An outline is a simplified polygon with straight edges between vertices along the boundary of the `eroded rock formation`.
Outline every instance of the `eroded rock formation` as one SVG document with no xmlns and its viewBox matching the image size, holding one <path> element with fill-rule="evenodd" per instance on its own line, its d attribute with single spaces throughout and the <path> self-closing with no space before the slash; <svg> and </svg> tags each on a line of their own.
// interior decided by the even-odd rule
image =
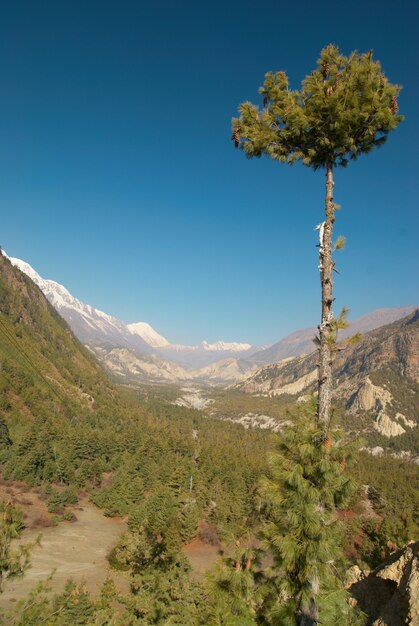
<svg viewBox="0 0 419 626">
<path fill-rule="evenodd" d="M 356 566 L 349 571 L 348 582 L 350 592 L 360 607 L 368 616 L 368 626 L 419 626 L 419 542 L 412 543 L 393 553 L 387 561 L 371 572 L 363 572 Z"/>
</svg>

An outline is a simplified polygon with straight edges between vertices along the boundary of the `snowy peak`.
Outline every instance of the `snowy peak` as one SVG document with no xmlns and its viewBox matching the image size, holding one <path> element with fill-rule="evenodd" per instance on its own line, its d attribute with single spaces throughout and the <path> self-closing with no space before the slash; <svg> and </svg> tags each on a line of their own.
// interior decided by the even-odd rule
<svg viewBox="0 0 419 626">
<path fill-rule="evenodd" d="M 200 345 L 204 350 L 213 351 L 226 351 L 241 352 L 249 350 L 252 346 L 247 343 L 229 342 L 225 342 L 220 340 L 212 344 L 211 344 L 204 340 Z"/>
<path fill-rule="evenodd" d="M 8 257 L 11 263 L 28 276 L 41 290 L 52 305 L 68 323 L 77 337 L 84 343 L 106 343 L 118 346 L 131 346 L 149 353 L 152 347 L 139 337 L 134 337 L 122 322 L 100 310 L 82 302 L 75 297 L 62 285 L 52 280 L 42 278 L 28 263 L 16 258 Z"/>
<path fill-rule="evenodd" d="M 131 333 L 140 337 L 145 341 L 152 347 L 161 347 L 170 345 L 166 338 L 165 338 L 154 330 L 148 323 L 144 322 L 140 322 L 136 323 L 128 324 L 127 327 Z"/>
<path fill-rule="evenodd" d="M 41 278 L 41 277 L 29 264 L 21 260 L 16 258 L 10 257 L 3 251 L 3 255 L 7 257 L 14 267 L 15 266 L 28 276 L 38 287 L 42 288 L 48 282 Z"/>
<path fill-rule="evenodd" d="M 65 308 L 71 308 L 88 317 L 93 316 L 110 323 L 122 324 L 111 316 L 82 302 L 76 298 L 61 284 L 49 279 L 43 279 L 28 263 L 16 258 L 8 257 L 11 263 L 28 276 L 43 292 L 54 307 L 58 310 Z"/>
<path fill-rule="evenodd" d="M 217 341 L 213 344 L 206 341 L 194 346 L 187 346 L 171 344 L 167 339 L 155 331 L 149 323 L 139 322 L 126 325 L 121 321 L 77 299 L 62 285 L 52 280 L 42 278 L 29 264 L 19 259 L 9 257 L 10 262 L 27 275 L 41 290 L 52 305 L 67 322 L 79 340 L 88 345 L 119 348 L 127 348 L 147 355 L 154 354 L 162 358 L 170 359 L 187 368 L 203 367 L 232 356 L 247 357 L 252 350 L 252 346 L 247 343 Z M 253 351 L 261 349 L 253 347 Z"/>
</svg>

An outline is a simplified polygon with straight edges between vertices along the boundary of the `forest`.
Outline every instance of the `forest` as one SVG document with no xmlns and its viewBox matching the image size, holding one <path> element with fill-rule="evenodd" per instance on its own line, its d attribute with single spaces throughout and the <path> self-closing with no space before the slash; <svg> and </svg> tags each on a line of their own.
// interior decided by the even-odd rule
<svg viewBox="0 0 419 626">
<path fill-rule="evenodd" d="M 23 425 L 18 419 L 3 423 L 1 457 L 3 476 L 41 486 L 46 496 L 49 509 L 64 523 L 80 492 L 87 491 L 91 500 L 109 516 L 128 515 L 128 532 L 123 535 L 110 556 L 111 567 L 129 570 L 131 593 L 119 598 L 108 581 L 99 598 L 89 597 L 80 581 L 69 583 L 65 593 L 53 598 L 40 592 L 22 604 L 13 619 L 4 618 L 5 624 L 111 624 L 263 624 L 288 623 L 286 616 L 275 617 L 277 609 L 272 599 L 279 593 L 276 582 L 283 563 L 275 563 L 278 529 L 271 535 L 276 518 L 275 497 L 265 480 L 277 487 L 283 481 L 294 490 L 303 488 L 285 466 L 281 471 L 266 459 L 283 445 L 284 436 L 203 417 L 200 412 L 171 405 L 149 395 L 147 399 L 135 390 L 115 389 L 119 409 L 102 406 L 78 415 L 41 417 Z M 362 452 L 351 465 L 353 450 L 341 458 L 340 446 L 336 443 L 337 458 L 331 458 L 326 468 L 327 488 L 336 481 L 335 498 L 340 489 L 348 491 L 329 506 L 337 521 L 336 535 L 327 538 L 327 553 L 342 549 L 338 556 L 340 575 L 332 581 L 340 580 L 343 588 L 344 573 L 350 562 L 373 568 L 391 553 L 389 548 L 402 545 L 417 534 L 417 467 L 413 464 L 388 457 L 381 459 Z M 220 547 L 220 563 L 202 581 L 195 580 L 181 547 L 197 535 Z M 2 531 L 13 535 L 23 528 L 21 512 L 7 509 Z M 365 485 L 369 485 L 368 499 L 372 502 L 377 517 L 364 515 Z M 9 554 L 2 561 L 3 577 L 13 574 Z M 302 416 L 296 411 L 291 417 L 295 423 L 310 423 L 309 415 Z M 35 393 L 27 402 L 33 409 L 45 399 Z M 14 385 L 25 388 L 25 378 L 13 371 Z M 294 455 L 300 450 L 292 439 L 287 453 Z M 312 424 L 307 433 L 309 446 L 316 434 Z M 312 539 L 318 553 L 322 543 L 319 536 Z M 347 624 L 356 623 L 360 617 L 347 615 Z M 348 458 L 348 464 L 342 472 L 342 458 Z M 275 562 L 265 570 L 267 560 Z M 357 515 L 344 515 L 351 510 Z M 330 611 L 342 610 L 333 606 Z"/>
</svg>

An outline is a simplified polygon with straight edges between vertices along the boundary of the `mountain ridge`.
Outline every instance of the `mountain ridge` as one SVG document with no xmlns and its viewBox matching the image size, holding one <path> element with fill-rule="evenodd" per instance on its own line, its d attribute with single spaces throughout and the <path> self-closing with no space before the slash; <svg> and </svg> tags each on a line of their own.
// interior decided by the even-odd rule
<svg viewBox="0 0 419 626">
<path fill-rule="evenodd" d="M 3 252 L 6 257 L 38 286 L 53 306 L 68 323 L 79 340 L 88 345 L 112 374 L 124 375 L 132 380 L 134 371 L 138 371 L 139 381 L 143 383 L 148 371 L 152 381 L 159 380 L 159 367 L 162 382 L 176 379 L 180 381 L 197 380 L 220 384 L 230 384 L 239 381 L 258 367 L 280 361 L 284 359 L 312 353 L 315 349 L 312 339 L 316 332 L 314 328 L 298 330 L 270 346 L 262 348 L 243 342 L 227 342 L 222 340 L 212 343 L 204 341 L 194 346 L 172 344 L 145 321 L 127 324 L 108 314 L 78 300 L 61 284 L 49 279 L 43 279 L 27 262 L 8 256 Z M 399 318 L 415 310 L 412 306 L 389 309 L 379 309 L 369 313 L 354 321 L 342 337 L 369 330 Z"/>
<path fill-rule="evenodd" d="M 358 424 L 360 431 L 365 427 L 368 432 L 375 431 L 386 438 L 404 435 L 410 439 L 414 448 L 418 437 L 419 409 L 416 401 L 419 389 L 419 308 L 403 319 L 369 331 L 356 343 L 344 340 L 339 343 L 333 366 L 335 383 L 334 398 L 343 408 L 348 430 Z M 249 394 L 268 396 L 288 395 L 303 403 L 316 390 L 317 374 L 317 352 L 304 355 L 259 368 L 247 378 L 235 384 L 232 388 Z"/>
<path fill-rule="evenodd" d="M 81 301 L 74 296 L 62 285 L 54 280 L 42 278 L 30 264 L 15 257 L 9 257 L 3 250 L 3 255 L 9 258 L 10 262 L 33 280 L 51 303 L 68 323 L 79 339 L 86 344 L 93 345 L 130 348 L 148 355 L 153 353 L 163 358 L 172 357 L 175 361 L 178 354 L 180 364 L 186 367 L 198 367 L 208 365 L 218 360 L 258 350 L 260 347 L 254 347 L 247 343 L 218 341 L 213 343 L 203 341 L 196 346 L 187 346 L 172 344 L 155 330 L 148 322 L 138 322 L 127 324 L 108 314 L 92 306 Z"/>
<path fill-rule="evenodd" d="M 59 314 L 35 282 L 11 263 L 4 255 L 0 255 L 0 362 L 2 375 L 0 379 L 0 411 L 7 420 L 19 416 L 33 420 L 45 418 L 52 415 L 63 416 L 73 419 L 75 415 L 88 415 L 96 409 L 115 401 L 115 389 L 101 366 L 76 337 L 68 324 Z"/>
<path fill-rule="evenodd" d="M 254 362 L 262 364 L 268 364 L 288 358 L 312 353 L 316 349 L 312 339 L 317 335 L 318 330 L 314 327 L 295 331 L 263 350 L 252 355 L 249 359 Z M 416 307 L 409 305 L 404 307 L 376 309 L 351 322 L 349 328 L 340 332 L 340 339 L 345 339 L 357 333 L 364 333 L 379 327 L 386 325 L 403 318 L 415 311 Z"/>
</svg>

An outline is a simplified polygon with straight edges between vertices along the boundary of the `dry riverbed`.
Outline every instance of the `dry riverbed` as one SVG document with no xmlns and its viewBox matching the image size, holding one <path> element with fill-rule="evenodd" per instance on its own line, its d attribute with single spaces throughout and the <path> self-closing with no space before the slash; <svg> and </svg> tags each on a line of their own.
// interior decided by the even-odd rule
<svg viewBox="0 0 419 626">
<path fill-rule="evenodd" d="M 40 544 L 32 549 L 29 568 L 23 577 L 4 582 L 4 591 L 0 597 L 0 612 L 11 612 L 18 601 L 25 597 L 40 582 L 45 582 L 54 571 L 53 577 L 49 582 L 52 592 L 61 592 L 70 577 L 78 582 L 85 581 L 88 590 L 96 595 L 107 576 L 111 576 L 120 592 L 125 593 L 129 592 L 129 573 L 112 571 L 106 558 L 127 526 L 126 521 L 120 518 L 109 518 L 104 516 L 102 511 L 85 498 L 69 509 L 75 514 L 75 522 L 63 521 L 53 526 L 52 515 L 48 513 L 45 500 L 40 489 L 27 487 L 23 482 L 0 479 L 0 499 L 8 500 L 21 507 L 24 513 L 25 528 L 19 542 L 26 544 L 34 543 L 41 536 Z M 190 561 L 195 577 L 200 579 L 206 570 L 214 564 L 219 555 L 218 548 L 196 539 L 184 548 L 184 552 Z"/>
<path fill-rule="evenodd" d="M 121 591 L 126 592 L 129 587 L 127 576 L 112 571 L 107 560 L 107 555 L 116 542 L 121 533 L 126 530 L 126 523 L 120 519 L 105 517 L 101 511 L 86 499 L 73 509 L 78 521 L 72 522 L 61 522 L 56 526 L 39 529 L 31 528 L 24 530 L 21 537 L 22 543 L 32 543 L 41 532 L 41 541 L 39 546 L 35 546 L 31 554 L 31 565 L 23 577 L 6 582 L 4 592 L 0 598 L 0 608 L 10 610 L 15 602 L 25 596 L 38 583 L 45 580 L 55 570 L 51 583 L 53 592 L 60 592 L 70 577 L 77 581 L 85 580 L 88 590 L 96 594 L 105 578 L 110 574 Z"/>
</svg>

